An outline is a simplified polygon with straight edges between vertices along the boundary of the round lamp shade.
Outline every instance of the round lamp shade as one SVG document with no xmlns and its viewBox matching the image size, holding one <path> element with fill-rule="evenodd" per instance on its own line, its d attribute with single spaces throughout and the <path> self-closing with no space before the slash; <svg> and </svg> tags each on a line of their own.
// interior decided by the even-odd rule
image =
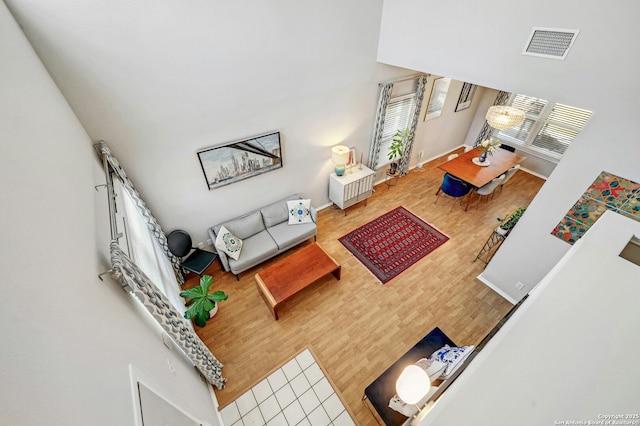
<svg viewBox="0 0 640 426">
<path fill-rule="evenodd" d="M 430 380 L 428 375 L 425 370 L 415 365 L 410 365 L 405 368 L 396 381 L 396 390 L 398 397 L 408 404 L 416 404 L 427 394 L 430 388 Z"/>
<path fill-rule="evenodd" d="M 525 112 L 519 109 L 510 106 L 494 105 L 489 108 L 486 115 L 486 120 L 491 127 L 501 130 L 506 130 L 520 125 L 524 120 L 525 116 Z"/>
<path fill-rule="evenodd" d="M 332 158 L 331 156 L 332 161 L 335 165 L 335 172 L 337 176 L 342 176 L 346 170 L 345 166 L 348 161 L 349 157 L 349 148 L 345 146 L 337 145 L 332 148 Z"/>
<path fill-rule="evenodd" d="M 332 162 L 336 165 L 344 165 L 348 162 L 349 154 L 349 148 L 345 146 L 337 145 L 332 148 L 332 158 L 331 156 Z"/>
</svg>

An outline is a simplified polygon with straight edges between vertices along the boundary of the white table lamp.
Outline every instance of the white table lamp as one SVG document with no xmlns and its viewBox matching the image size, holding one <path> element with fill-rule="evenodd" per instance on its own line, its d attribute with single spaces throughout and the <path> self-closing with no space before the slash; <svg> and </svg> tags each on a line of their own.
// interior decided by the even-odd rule
<svg viewBox="0 0 640 426">
<path fill-rule="evenodd" d="M 346 166 L 345 166 L 348 161 L 349 155 L 349 148 L 345 146 L 337 145 L 332 148 L 332 154 L 331 159 L 335 166 L 335 172 L 337 176 L 341 176 L 345 173 Z"/>
<path fill-rule="evenodd" d="M 396 381 L 396 391 L 399 398 L 402 399 L 405 403 L 414 405 L 418 403 L 421 399 L 425 397 L 429 391 L 431 385 L 429 376 L 424 369 L 416 365 L 410 365 L 405 368 Z"/>
</svg>

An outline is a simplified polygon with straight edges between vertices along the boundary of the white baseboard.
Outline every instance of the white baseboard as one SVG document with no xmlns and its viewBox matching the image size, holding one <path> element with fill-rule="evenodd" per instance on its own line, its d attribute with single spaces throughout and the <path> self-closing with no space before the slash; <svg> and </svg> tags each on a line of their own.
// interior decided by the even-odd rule
<svg viewBox="0 0 640 426">
<path fill-rule="evenodd" d="M 500 295 L 502 297 L 511 303 L 515 305 L 518 301 L 514 299 L 510 296 L 505 293 L 488 280 L 481 275 L 483 274 L 479 274 L 476 278 L 484 284 Z"/>
<path fill-rule="evenodd" d="M 432 161 L 438 158 L 446 155 L 460 148 L 466 147 L 464 146 L 466 145 L 461 145 L 459 146 L 454 148 L 450 148 L 445 151 L 438 154 L 427 159 L 421 159 L 420 162 L 422 164 Z"/>
<path fill-rule="evenodd" d="M 332 206 L 333 204 L 334 203 L 330 202 L 329 203 L 322 205 L 318 207 L 315 207 L 316 211 L 319 211 Z"/>
<path fill-rule="evenodd" d="M 540 178 L 546 181 L 548 178 L 548 177 L 538 173 L 526 168 L 522 167 L 519 169 L 521 170 L 528 173 L 532 175 Z"/>
</svg>

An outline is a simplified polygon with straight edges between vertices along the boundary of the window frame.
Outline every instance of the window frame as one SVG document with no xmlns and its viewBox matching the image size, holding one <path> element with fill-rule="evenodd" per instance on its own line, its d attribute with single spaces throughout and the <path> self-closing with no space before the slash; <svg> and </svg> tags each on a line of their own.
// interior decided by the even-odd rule
<svg viewBox="0 0 640 426">
<path fill-rule="evenodd" d="M 143 218 L 141 212 L 135 207 L 136 203 L 131 194 L 131 189 L 126 186 L 119 177 L 111 174 L 111 180 L 115 196 L 116 224 L 122 223 L 122 227 L 118 228 L 118 232 L 121 238 L 124 238 L 126 244 L 118 244 L 123 251 L 169 300 L 177 311 L 184 315 L 186 311 L 185 301 L 180 295 L 181 288 L 175 276 L 175 272 L 169 259 L 160 246 L 156 238 L 149 229 Z"/>
<path fill-rule="evenodd" d="M 533 155 L 556 163 L 560 161 L 566 151 L 575 140 L 586 125 L 593 114 L 593 112 L 563 104 L 552 102 L 542 99 L 515 93 L 511 93 L 505 105 L 513 105 L 518 96 L 529 98 L 535 101 L 543 102 L 544 104 L 539 110 L 539 112 L 534 109 L 526 111 L 525 116 L 525 121 L 515 129 L 520 129 L 528 123 L 532 123 L 530 128 L 528 129 L 526 138 L 522 139 L 508 135 L 515 130 L 511 129 L 505 131 L 492 128 L 490 136 L 506 144 L 515 145 L 518 149 Z M 563 152 L 555 152 L 540 146 L 536 146 L 535 143 L 539 136 L 543 135 L 543 131 L 548 124 L 566 130 L 575 132 L 573 138 L 567 143 Z M 552 117 L 556 105 L 560 105 L 564 107 L 576 110 L 586 111 L 588 115 L 581 127 L 572 126 L 569 122 L 553 120 Z M 561 140 L 557 139 L 559 145 L 564 143 Z"/>
<path fill-rule="evenodd" d="M 414 115 L 416 106 L 416 91 L 412 92 L 390 97 L 385 113 L 385 125 L 382 138 L 380 142 L 380 149 L 378 153 L 377 168 L 386 166 L 392 162 L 388 157 L 389 150 L 393 137 L 397 130 L 401 130 L 410 127 L 412 119 Z M 402 102 L 409 99 L 411 100 L 409 110 L 398 115 L 406 116 L 406 125 L 400 127 L 394 126 L 393 131 L 387 129 L 388 118 L 387 114 L 394 103 Z"/>
</svg>

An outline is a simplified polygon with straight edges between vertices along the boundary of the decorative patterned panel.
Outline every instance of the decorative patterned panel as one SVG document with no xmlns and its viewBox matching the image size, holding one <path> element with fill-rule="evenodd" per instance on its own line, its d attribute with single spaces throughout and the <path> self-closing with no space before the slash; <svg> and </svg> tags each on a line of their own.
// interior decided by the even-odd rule
<svg viewBox="0 0 640 426">
<path fill-rule="evenodd" d="M 619 213 L 636 220 L 640 221 L 640 184 L 607 172 L 603 171 L 567 213 L 551 233 L 557 237 L 571 244 L 575 243 L 598 219 L 607 209 Z"/>
</svg>

